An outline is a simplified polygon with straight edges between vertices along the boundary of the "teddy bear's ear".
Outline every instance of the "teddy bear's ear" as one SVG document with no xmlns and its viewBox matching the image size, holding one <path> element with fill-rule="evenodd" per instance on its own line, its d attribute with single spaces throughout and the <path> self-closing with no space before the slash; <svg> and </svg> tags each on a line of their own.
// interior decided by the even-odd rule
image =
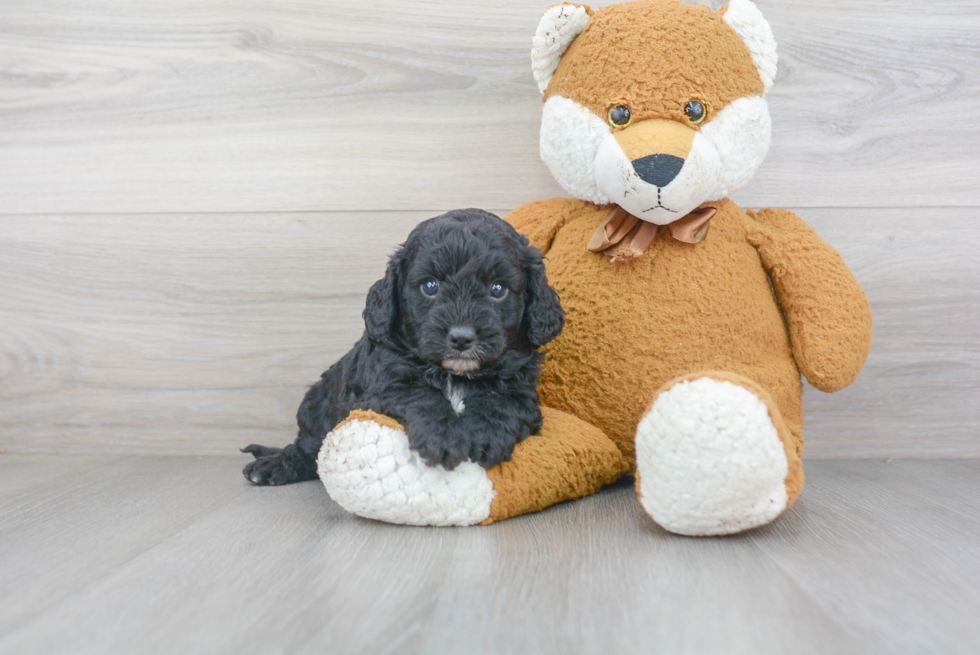
<svg viewBox="0 0 980 655">
<path fill-rule="evenodd" d="M 724 21 L 736 31 L 748 48 L 762 80 L 765 92 L 769 91 L 776 76 L 777 64 L 776 42 L 772 30 L 760 11 L 751 0 L 731 0 L 727 6 L 722 9 Z"/>
<path fill-rule="evenodd" d="M 549 8 L 542 17 L 533 38 L 531 54 L 533 74 L 542 94 L 546 90 L 558 66 L 560 59 L 571 43 L 586 27 L 593 12 L 587 5 L 559 4 Z"/>
</svg>

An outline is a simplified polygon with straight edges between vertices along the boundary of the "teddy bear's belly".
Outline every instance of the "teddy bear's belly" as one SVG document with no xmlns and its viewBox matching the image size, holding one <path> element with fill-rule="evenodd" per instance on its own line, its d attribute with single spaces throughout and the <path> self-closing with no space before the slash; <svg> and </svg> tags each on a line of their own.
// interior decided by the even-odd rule
<svg viewBox="0 0 980 655">
<path fill-rule="evenodd" d="M 789 338 L 756 250 L 746 241 L 738 222 L 715 219 L 706 241 L 695 246 L 676 242 L 663 229 L 645 257 L 633 262 L 617 263 L 584 248 L 597 222 L 591 217 L 565 224 L 549 250 L 548 279 L 558 292 L 566 312 L 566 326 L 561 336 L 549 346 L 540 386 L 543 404 L 572 413 L 604 430 L 632 462 L 635 425 L 651 406 L 659 387 L 677 376 L 711 369 L 743 374 L 769 390 L 790 430 L 799 438 L 802 430 L 801 378 L 791 353 Z"/>
</svg>

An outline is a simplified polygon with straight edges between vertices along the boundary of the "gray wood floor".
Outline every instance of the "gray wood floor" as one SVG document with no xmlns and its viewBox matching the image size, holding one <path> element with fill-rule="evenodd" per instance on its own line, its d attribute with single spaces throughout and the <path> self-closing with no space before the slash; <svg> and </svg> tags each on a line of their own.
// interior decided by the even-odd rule
<svg viewBox="0 0 980 655">
<path fill-rule="evenodd" d="M 251 488 L 238 474 L 245 457 L 6 454 L 0 462 L 0 653 L 112 652 L 263 653 L 345 652 L 508 653 L 976 653 L 980 644 L 980 460 L 811 461 L 807 489 L 797 505 L 775 524 L 738 537 L 692 540 L 666 534 L 645 518 L 628 484 L 610 488 L 593 497 L 483 528 L 425 529 L 391 526 L 351 517 L 330 501 L 319 482 L 273 489 Z"/>
</svg>

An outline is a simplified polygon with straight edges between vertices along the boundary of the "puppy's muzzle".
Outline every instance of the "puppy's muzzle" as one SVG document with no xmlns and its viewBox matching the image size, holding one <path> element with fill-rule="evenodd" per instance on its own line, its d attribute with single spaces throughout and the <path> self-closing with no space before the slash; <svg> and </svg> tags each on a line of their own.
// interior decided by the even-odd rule
<svg viewBox="0 0 980 655">
<path fill-rule="evenodd" d="M 447 343 L 450 349 L 459 355 L 444 358 L 441 365 L 446 369 L 458 373 L 475 371 L 480 369 L 481 363 L 473 351 L 473 347 L 477 337 L 475 329 L 467 326 L 454 326 L 447 332 Z"/>
</svg>

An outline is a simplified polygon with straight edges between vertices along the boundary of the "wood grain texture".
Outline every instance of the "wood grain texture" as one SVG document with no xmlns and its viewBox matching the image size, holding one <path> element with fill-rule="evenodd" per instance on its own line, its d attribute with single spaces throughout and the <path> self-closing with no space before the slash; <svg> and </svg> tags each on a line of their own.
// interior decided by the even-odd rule
<svg viewBox="0 0 980 655">
<path fill-rule="evenodd" d="M 417 222 L 433 213 L 339 213 L 323 214 L 103 216 L 9 216 L 0 221 L 0 451 L 227 453 L 247 443 L 286 443 L 294 439 L 294 414 L 306 386 L 353 344 L 363 329 L 360 317 L 367 287 L 382 275 L 386 256 Z M 799 209 L 829 243 L 838 247 L 869 295 L 875 315 L 874 344 L 866 369 L 854 386 L 831 396 L 807 389 L 807 455 L 811 458 L 860 457 L 980 457 L 980 295 L 980 208 L 962 209 Z"/>
<path fill-rule="evenodd" d="M 214 462 L 196 457 L 121 457 L 101 455 L 98 462 L 92 458 L 48 457 L 48 470 L 61 470 L 57 480 L 38 480 L 35 485 L 11 492 L 4 489 L 0 511 L 0 559 L 8 564 L 0 568 L 0 585 L 7 600 L 0 615 L 0 634 L 8 633 L 66 598 L 103 578 L 121 565 L 168 538 L 210 510 L 245 490 L 213 475 Z M 25 464 L 38 468 L 28 458 Z"/>
<path fill-rule="evenodd" d="M 295 410 L 306 386 L 357 340 L 364 328 L 360 316 L 368 286 L 382 275 L 389 252 L 425 214 L 354 215 L 335 215 L 12 217 L 0 222 L 0 367 L 0 448 L 73 449 L 84 444 L 109 451 L 184 452 L 224 452 L 254 441 L 292 441 Z"/>
<path fill-rule="evenodd" d="M 289 1 L 150 0 L 129 6 L 104 0 L 6 0 L 0 22 L 0 213 L 313 211 L 451 208 L 459 206 L 509 207 L 559 192 L 536 152 L 540 102 L 529 67 L 529 43 L 540 14 L 553 0 L 502 0 L 492 3 L 453 0 Z M 969 127 L 980 122 L 980 6 L 972 0 L 947 0 L 925 4 L 912 0 L 810 0 L 806 2 L 760 1 L 780 43 L 780 71 L 770 102 L 775 127 L 772 152 L 750 187 L 737 198 L 742 204 L 786 206 L 978 206 L 980 132 Z"/>
<path fill-rule="evenodd" d="M 980 650 L 980 596 L 973 581 L 980 577 L 980 461 L 814 462 L 806 492 L 788 514 L 769 526 L 735 537 L 692 539 L 664 533 L 642 512 L 630 485 L 619 485 L 582 500 L 481 528 L 411 528 L 361 520 L 341 510 L 315 481 L 282 488 L 250 488 L 238 473 L 242 458 L 134 457 L 111 469 L 75 468 L 68 456 L 60 456 L 65 478 L 56 486 L 42 484 L 13 503 L 0 491 L 0 552 L 7 578 L 0 601 L 0 651 L 7 653 L 91 652 L 486 653 L 868 653 L 966 653 Z"/>
<path fill-rule="evenodd" d="M 886 636 L 891 648 L 874 648 L 868 652 L 935 653 L 966 653 L 980 648 L 980 629 L 974 608 L 980 601 L 980 478 L 980 461 L 938 461 L 896 462 L 821 462 L 810 468 L 803 512 L 790 515 L 786 526 L 773 525 L 762 531 L 745 535 L 779 563 L 780 567 L 810 593 L 822 610 L 851 630 Z M 827 573 L 827 560 L 833 560 L 834 573 Z"/>
<path fill-rule="evenodd" d="M 89 454 L 74 454 L 61 457 L 48 454 L 19 454 L 7 457 L 5 452 L 0 452 L 0 496 L 8 503 L 20 492 L 35 487 L 59 483 L 65 476 L 67 472 L 75 472 L 102 466 L 111 466 L 125 459 L 125 455 Z"/>
</svg>

